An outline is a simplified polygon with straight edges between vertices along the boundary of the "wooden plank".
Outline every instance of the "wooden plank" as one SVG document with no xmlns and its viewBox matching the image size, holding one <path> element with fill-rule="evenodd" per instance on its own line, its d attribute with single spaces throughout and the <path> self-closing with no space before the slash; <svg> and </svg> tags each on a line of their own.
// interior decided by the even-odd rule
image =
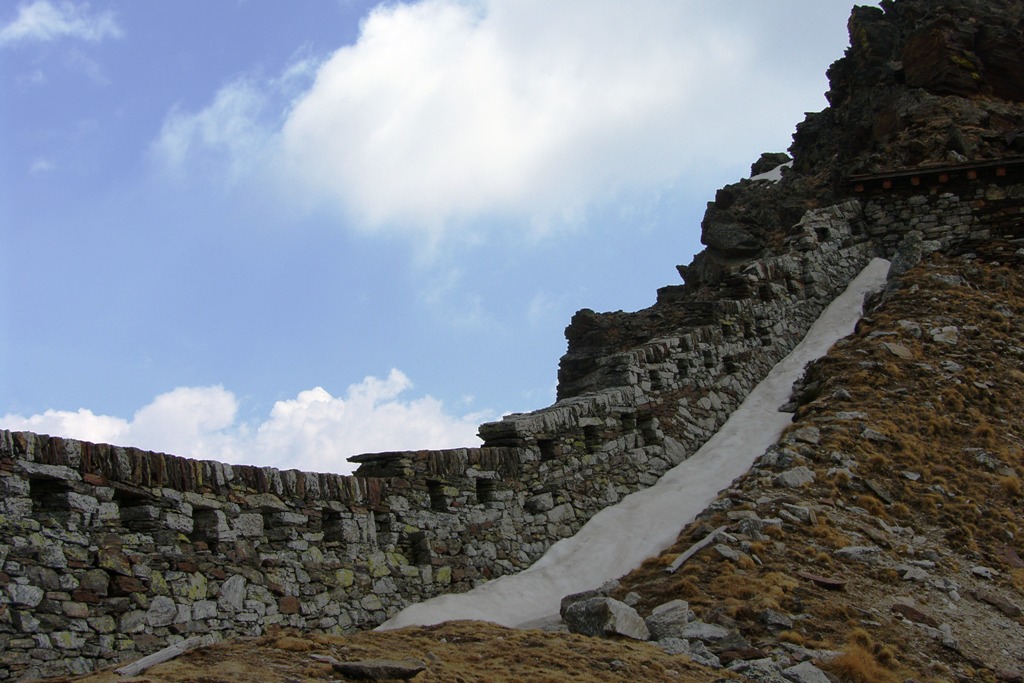
<svg viewBox="0 0 1024 683">
<path fill-rule="evenodd" d="M 122 676 L 135 676 L 156 665 L 173 659 L 190 650 L 207 644 L 206 638 L 198 636 L 177 643 L 116 669 L 115 673 Z"/>
<path fill-rule="evenodd" d="M 684 563 L 702 549 L 714 541 L 718 534 L 726 530 L 729 525 L 723 525 L 713 531 L 696 543 L 675 559 L 671 565 L 664 570 L 667 573 L 674 573 Z"/>
</svg>

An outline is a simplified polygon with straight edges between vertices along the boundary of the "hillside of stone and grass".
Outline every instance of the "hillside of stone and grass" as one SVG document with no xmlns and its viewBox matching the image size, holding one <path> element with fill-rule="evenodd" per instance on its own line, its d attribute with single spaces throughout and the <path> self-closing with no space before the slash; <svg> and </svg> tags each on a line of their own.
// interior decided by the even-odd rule
<svg viewBox="0 0 1024 683">
<path fill-rule="evenodd" d="M 685 655 L 669 636 L 656 643 L 537 630 L 515 631 L 475 621 L 337 637 L 283 632 L 194 651 L 131 679 L 106 672 L 68 681 L 236 681 L 257 677 L 268 682 L 346 680 L 328 660 L 415 659 L 426 665 L 416 681 L 618 681 L 815 680 L 795 672 L 822 672 L 836 681 L 1015 681 L 1024 673 L 1024 546 L 1024 418 L 1019 407 L 1024 388 L 1024 258 L 1007 245 L 1003 257 L 932 259 L 895 280 L 872 303 L 857 332 L 808 369 L 793 395 L 794 423 L 781 440 L 694 522 L 682 530 L 677 545 L 622 579 L 612 596 L 633 604 L 643 618 L 664 603 L 683 599 L 692 613 L 673 626 L 692 643 Z M 723 525 L 725 530 L 672 574 L 665 570 L 679 554 Z"/>
</svg>

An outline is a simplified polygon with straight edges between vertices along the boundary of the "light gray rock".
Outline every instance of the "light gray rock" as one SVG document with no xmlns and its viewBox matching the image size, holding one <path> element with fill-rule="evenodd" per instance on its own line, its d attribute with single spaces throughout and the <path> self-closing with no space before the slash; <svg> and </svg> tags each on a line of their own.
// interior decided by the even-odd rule
<svg viewBox="0 0 1024 683">
<path fill-rule="evenodd" d="M 246 584 L 246 579 L 240 575 L 233 575 L 224 581 L 221 586 L 218 598 L 218 606 L 222 609 L 237 611 L 242 609 L 245 600 Z"/>
<path fill-rule="evenodd" d="M 945 327 L 931 329 L 929 333 L 933 342 L 940 343 L 951 346 L 956 346 L 959 341 L 959 331 L 957 327 L 953 326 L 943 326 Z"/>
<path fill-rule="evenodd" d="M 569 606 L 564 617 L 564 621 L 571 632 L 589 636 L 620 635 L 639 640 L 647 640 L 651 637 L 649 630 L 635 609 L 620 601 L 605 597 L 594 597 L 580 602 L 576 602 Z"/>
<path fill-rule="evenodd" d="M 217 604 L 211 600 L 199 600 L 194 603 L 192 607 L 193 613 L 193 619 L 200 620 L 214 618 L 218 615 Z"/>
<path fill-rule="evenodd" d="M 694 618 L 694 613 L 690 610 L 687 602 L 683 600 L 675 600 L 657 607 L 645 621 L 650 634 L 651 639 L 659 641 L 668 638 L 682 638 L 686 627 Z"/>
<path fill-rule="evenodd" d="M 752 660 L 737 660 L 729 665 L 728 670 L 741 674 L 746 679 L 760 683 L 791 683 L 782 675 L 782 668 L 770 658 Z"/>
<path fill-rule="evenodd" d="M 707 643 L 715 643 L 722 640 L 730 635 L 729 629 L 716 624 L 711 624 L 700 621 L 693 621 L 685 626 L 682 633 L 682 637 L 688 640 L 697 640 Z"/>
<path fill-rule="evenodd" d="M 37 607 L 45 595 L 45 591 L 41 588 L 33 585 L 9 584 L 7 587 L 7 592 L 10 597 L 11 602 L 16 606 L 21 607 Z"/>
<path fill-rule="evenodd" d="M 740 561 L 742 553 L 724 544 L 716 544 L 713 549 L 725 559 L 734 562 Z"/>
<path fill-rule="evenodd" d="M 908 232 L 900 242 L 892 259 L 887 278 L 889 280 L 904 274 L 920 263 L 923 255 L 923 237 L 920 231 L 914 230 Z"/>
<path fill-rule="evenodd" d="M 655 644 L 666 653 L 672 655 L 680 654 L 689 656 L 693 661 L 701 665 L 717 669 L 722 667 L 719 658 L 713 653 L 701 641 L 688 641 L 684 639 L 672 637 L 660 640 Z"/>
<path fill-rule="evenodd" d="M 156 596 L 152 601 L 149 608 L 146 613 L 146 621 L 150 626 L 155 628 L 167 626 L 173 623 L 177 615 L 177 607 L 172 598 L 165 596 Z"/>
<path fill-rule="evenodd" d="M 781 473 L 775 477 L 775 482 L 777 486 L 788 488 L 797 488 L 813 482 L 815 478 L 814 472 L 808 468 L 803 466 L 798 466 Z"/>
<path fill-rule="evenodd" d="M 782 670 L 782 674 L 785 678 L 794 683 L 831 683 L 830 679 L 826 675 L 823 671 L 811 663 L 806 661 Z"/>
<path fill-rule="evenodd" d="M 788 616 L 775 610 L 769 609 L 765 609 L 760 615 L 761 622 L 770 627 L 783 628 L 788 629 L 793 627 L 793 620 Z"/>
</svg>

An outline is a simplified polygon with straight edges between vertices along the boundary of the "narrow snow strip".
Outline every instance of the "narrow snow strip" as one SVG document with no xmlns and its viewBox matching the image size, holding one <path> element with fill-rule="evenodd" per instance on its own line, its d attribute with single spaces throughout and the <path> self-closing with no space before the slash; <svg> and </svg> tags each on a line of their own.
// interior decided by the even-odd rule
<svg viewBox="0 0 1024 683">
<path fill-rule="evenodd" d="M 782 164 L 770 170 L 750 177 L 750 180 L 758 181 L 763 180 L 775 182 L 780 181 L 783 175 L 783 169 L 792 167 L 792 161 Z"/>
<path fill-rule="evenodd" d="M 555 543 L 535 564 L 520 573 L 492 580 L 466 593 L 440 596 L 407 608 L 378 628 L 389 629 L 461 619 L 484 620 L 511 627 L 556 619 L 561 597 L 595 587 L 625 574 L 673 544 L 680 530 L 717 497 L 718 492 L 748 470 L 755 459 L 777 441 L 792 416 L 777 410 L 789 397 L 792 386 L 808 363 L 824 355 L 837 340 L 850 334 L 860 317 L 865 294 L 884 285 L 889 263 L 875 258 L 819 318 L 802 341 L 786 358 L 779 362 L 701 450 L 665 474 L 654 486 L 630 495 L 591 518 L 576 535 Z"/>
</svg>

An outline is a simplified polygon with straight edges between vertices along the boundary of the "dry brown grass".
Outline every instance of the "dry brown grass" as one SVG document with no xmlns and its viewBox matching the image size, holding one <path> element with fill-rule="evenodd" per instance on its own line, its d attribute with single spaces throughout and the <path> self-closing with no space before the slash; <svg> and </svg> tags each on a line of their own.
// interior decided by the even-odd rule
<svg viewBox="0 0 1024 683">
<path fill-rule="evenodd" d="M 288 634 L 236 641 L 197 650 L 148 670 L 142 677 L 125 678 L 108 671 L 77 678 L 60 680 L 94 683 L 235 683 L 249 679 L 263 683 L 311 683 L 338 679 L 331 666 L 312 659 L 309 654 L 327 655 L 341 661 L 381 658 L 390 659 L 419 658 L 428 668 L 414 679 L 418 682 L 471 683 L 482 681 L 508 682 L 537 681 L 556 683 L 596 681 L 665 681 L 695 683 L 716 679 L 722 674 L 697 666 L 684 657 L 667 655 L 648 643 L 509 629 L 482 622 L 452 622 L 444 625 L 379 633 L 371 632 L 342 636 Z"/>
<path fill-rule="evenodd" d="M 870 651 L 862 646 L 854 644 L 849 646 L 839 657 L 822 664 L 822 668 L 832 674 L 842 683 L 899 683 L 902 679 L 894 673 L 881 665 Z"/>
</svg>

